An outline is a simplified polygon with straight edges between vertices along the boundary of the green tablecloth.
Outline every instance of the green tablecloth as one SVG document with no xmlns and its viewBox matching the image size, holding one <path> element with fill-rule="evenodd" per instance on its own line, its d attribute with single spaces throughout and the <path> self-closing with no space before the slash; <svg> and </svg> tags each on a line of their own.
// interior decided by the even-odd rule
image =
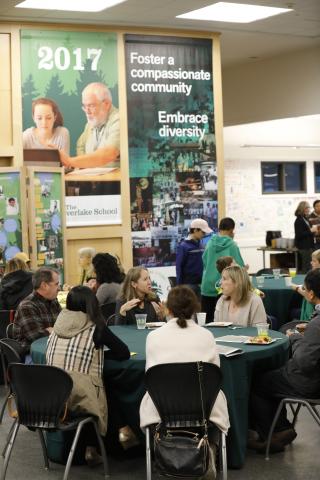
<svg viewBox="0 0 320 480">
<path fill-rule="evenodd" d="M 285 285 L 284 277 L 280 277 L 279 279 L 271 278 L 265 278 L 263 287 L 258 288 L 265 293 L 265 297 L 263 301 L 267 315 L 275 316 L 278 320 L 280 326 L 286 323 L 290 320 L 289 315 L 291 308 L 301 308 L 302 300 L 304 298 L 290 287 Z M 299 285 L 303 284 L 305 275 L 296 275 L 293 279 L 293 283 Z M 256 279 L 253 275 L 252 280 L 254 287 L 257 287 Z"/>
<path fill-rule="evenodd" d="M 232 468 L 240 468 L 244 464 L 246 449 L 248 422 L 248 401 L 252 374 L 281 366 L 287 360 L 289 340 L 280 333 L 271 331 L 271 336 L 282 338 L 269 346 L 257 346 L 241 344 L 224 344 L 240 347 L 244 350 L 244 354 L 230 358 L 221 357 L 221 367 L 223 374 L 223 389 L 227 398 L 231 427 L 229 431 L 227 440 L 228 458 L 228 465 Z M 106 360 L 104 367 L 104 378 L 107 391 L 111 388 L 121 404 L 122 410 L 126 414 L 128 424 L 136 429 L 139 424 L 139 406 L 145 391 L 144 381 L 145 359 L 145 340 L 150 330 L 138 330 L 133 326 L 115 326 L 109 328 L 127 344 L 131 352 L 136 352 L 128 361 L 118 361 Z M 31 352 L 34 363 L 45 363 L 46 338 L 42 338 L 32 343 Z M 256 328 L 245 328 L 234 330 L 214 327 L 209 329 L 216 338 L 225 335 L 256 335 Z"/>
</svg>

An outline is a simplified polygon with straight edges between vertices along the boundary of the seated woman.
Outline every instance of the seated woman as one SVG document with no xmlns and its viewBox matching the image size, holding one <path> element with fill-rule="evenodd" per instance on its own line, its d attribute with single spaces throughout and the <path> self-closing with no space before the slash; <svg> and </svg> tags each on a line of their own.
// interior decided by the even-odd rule
<svg viewBox="0 0 320 480">
<path fill-rule="evenodd" d="M 1 282 L 0 293 L 0 308 L 6 310 L 15 310 L 21 301 L 25 298 L 33 291 L 32 278 L 32 273 L 25 262 L 19 258 L 15 257 L 8 261 L 5 268 L 4 276 Z"/>
<path fill-rule="evenodd" d="M 94 269 L 92 264 L 92 260 L 96 253 L 95 249 L 91 247 L 83 247 L 78 250 L 78 260 L 81 271 L 80 276 L 79 283 L 80 285 L 84 285 L 88 280 L 90 278 L 94 277 Z"/>
<path fill-rule="evenodd" d="M 121 285 L 126 275 L 120 270 L 117 258 L 107 253 L 98 253 L 93 257 L 92 262 L 96 278 L 96 295 L 100 305 L 106 304 L 115 303 L 121 289 Z"/>
<path fill-rule="evenodd" d="M 320 268 L 308 272 L 305 278 L 305 298 L 315 306 L 315 314 L 307 326 L 304 335 L 298 333 L 288 334 L 291 346 L 292 356 L 285 365 L 278 369 L 269 371 L 257 377 L 253 385 L 250 409 L 252 425 L 259 435 L 257 440 L 252 439 L 250 446 L 260 452 L 265 451 L 268 432 L 280 401 L 275 395 L 282 395 L 283 397 L 300 396 L 308 398 L 319 398 L 320 386 L 320 377 L 319 373 L 320 355 Z M 271 444 L 271 451 L 275 452 L 283 450 L 285 446 L 295 439 L 296 433 L 292 425 L 287 419 L 284 408 L 276 425 Z"/>
<path fill-rule="evenodd" d="M 220 366 L 220 361 L 214 337 L 210 331 L 198 325 L 193 319 L 195 312 L 199 310 L 199 304 L 195 293 L 187 286 L 181 285 L 171 289 L 168 295 L 167 304 L 167 315 L 169 319 L 166 325 L 153 331 L 148 335 L 146 343 L 146 370 L 155 365 L 174 362 L 193 362 L 200 361 L 212 363 Z M 209 419 L 220 429 L 224 432 L 227 432 L 229 427 L 229 420 L 226 400 L 223 392 L 220 391 L 214 405 Z M 159 423 L 160 419 L 159 415 L 148 393 L 146 393 L 143 398 L 140 407 L 140 425 L 142 428 L 148 425 Z"/>
<path fill-rule="evenodd" d="M 116 315 L 115 324 L 136 324 L 135 314 L 143 313 L 147 314 L 147 322 L 155 322 L 164 320 L 163 307 L 158 298 L 153 292 L 151 286 L 151 282 L 148 271 L 142 267 L 133 267 L 128 272 L 123 283 L 120 295 L 116 304 Z"/>
<path fill-rule="evenodd" d="M 252 326 L 258 323 L 267 323 L 267 317 L 261 297 L 254 293 L 247 270 L 237 265 L 225 268 L 222 273 L 221 288 L 223 294 L 218 301 L 216 307 L 214 317 L 214 321 L 218 322 L 231 322 L 235 324 L 246 326 Z"/>
<path fill-rule="evenodd" d="M 95 295 L 87 286 L 76 286 L 70 290 L 67 297 L 66 308 L 60 312 L 47 343 L 46 360 L 48 365 L 52 365 L 66 370 L 73 379 L 73 389 L 68 402 L 68 407 L 71 412 L 79 413 L 83 412 L 97 416 L 100 434 L 105 436 L 107 428 L 107 404 L 102 374 L 103 369 L 104 357 L 117 360 L 125 360 L 130 358 L 130 353 L 126 345 L 108 329 L 103 318 Z M 99 464 L 101 459 L 96 450 L 96 439 L 92 425 L 88 425 L 88 430 L 86 434 L 87 441 L 86 458 L 89 465 Z M 108 350 L 104 352 L 103 346 L 108 346 Z"/>
</svg>

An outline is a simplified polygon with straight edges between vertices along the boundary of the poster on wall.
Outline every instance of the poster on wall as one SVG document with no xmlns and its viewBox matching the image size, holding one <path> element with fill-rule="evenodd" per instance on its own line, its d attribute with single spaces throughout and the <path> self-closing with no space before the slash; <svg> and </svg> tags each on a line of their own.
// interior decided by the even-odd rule
<svg viewBox="0 0 320 480">
<path fill-rule="evenodd" d="M 0 269 L 9 260 L 14 257 L 16 253 L 23 251 L 22 228 L 21 195 L 21 173 L 17 171 L 2 171 L 0 173 Z"/>
<path fill-rule="evenodd" d="M 199 217 L 206 219 L 213 230 L 217 230 L 217 182 L 212 69 L 212 40 L 161 36 L 148 36 L 126 35 L 127 100 L 130 183 L 131 222 L 134 264 L 152 267 L 174 266 L 177 245 L 182 238 L 186 236 L 192 219 Z"/>
<path fill-rule="evenodd" d="M 39 30 L 21 30 L 22 105 L 23 109 L 23 145 L 26 164 L 49 166 L 65 165 L 66 197 L 66 226 L 121 224 L 120 180 L 120 121 L 118 107 L 117 37 L 115 33 Z"/>
<path fill-rule="evenodd" d="M 30 185 L 33 190 L 32 195 L 30 195 L 31 201 L 30 210 L 33 210 L 31 219 L 35 225 L 35 235 L 33 235 L 32 255 L 35 259 L 36 267 L 47 266 L 53 267 L 59 271 L 60 283 L 62 286 L 64 282 L 64 251 L 63 232 L 62 205 L 63 197 L 61 176 L 61 172 L 39 171 L 35 171 L 31 177 Z"/>
</svg>

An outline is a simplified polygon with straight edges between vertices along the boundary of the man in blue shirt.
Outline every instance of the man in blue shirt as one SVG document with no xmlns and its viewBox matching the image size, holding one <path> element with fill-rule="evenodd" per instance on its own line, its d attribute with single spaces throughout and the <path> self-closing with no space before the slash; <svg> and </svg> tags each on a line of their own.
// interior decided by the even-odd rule
<svg viewBox="0 0 320 480">
<path fill-rule="evenodd" d="M 204 249 L 201 243 L 202 238 L 207 234 L 211 233 L 212 231 L 205 220 L 199 218 L 193 220 L 190 225 L 189 235 L 187 239 L 182 241 L 178 246 L 176 254 L 176 274 L 177 284 L 185 284 L 191 287 L 199 297 L 200 295 L 200 287 L 203 269 L 202 256 Z"/>
</svg>

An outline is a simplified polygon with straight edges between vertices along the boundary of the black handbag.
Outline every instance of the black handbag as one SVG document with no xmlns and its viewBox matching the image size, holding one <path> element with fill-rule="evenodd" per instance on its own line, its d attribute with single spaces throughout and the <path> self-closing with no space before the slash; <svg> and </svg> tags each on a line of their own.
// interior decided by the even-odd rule
<svg viewBox="0 0 320 480">
<path fill-rule="evenodd" d="M 155 465 L 160 474 L 167 476 L 184 477 L 200 477 L 206 474 L 209 467 L 210 452 L 209 447 L 207 422 L 204 416 L 202 373 L 202 367 L 201 362 L 197 363 L 198 368 L 199 384 L 201 398 L 202 416 L 203 418 L 201 427 L 197 427 L 197 431 L 191 431 L 178 428 L 167 428 L 161 423 L 157 426 L 154 437 L 154 451 Z"/>
</svg>

